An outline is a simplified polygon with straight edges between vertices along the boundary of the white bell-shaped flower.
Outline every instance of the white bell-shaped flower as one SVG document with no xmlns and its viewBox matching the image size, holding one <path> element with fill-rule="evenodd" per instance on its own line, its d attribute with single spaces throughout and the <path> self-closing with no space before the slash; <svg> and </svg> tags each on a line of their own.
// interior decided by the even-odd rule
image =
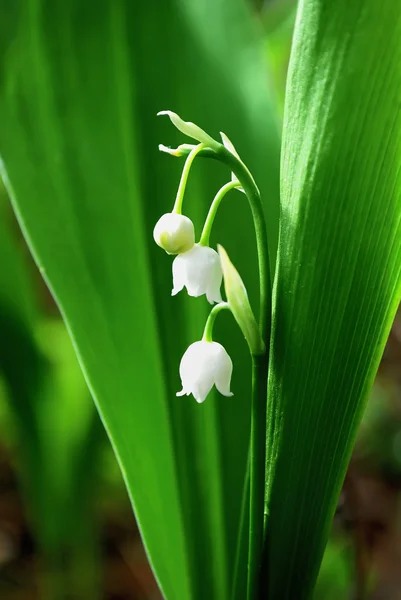
<svg viewBox="0 0 401 600">
<path fill-rule="evenodd" d="M 210 342 L 201 340 L 194 343 L 189 346 L 182 358 L 179 369 L 183 390 L 177 393 L 177 396 L 188 395 L 192 394 L 199 404 L 204 401 L 214 385 L 221 394 L 225 396 L 232 396 L 230 389 L 230 385 L 233 366 L 231 359 L 222 345 L 213 341 Z"/>
<path fill-rule="evenodd" d="M 173 262 L 173 286 L 172 295 L 175 295 L 186 286 L 189 296 L 198 297 L 206 293 L 207 299 L 211 304 L 222 301 L 220 289 L 222 281 L 222 270 L 220 258 L 216 251 L 207 246 L 201 246 L 197 244 L 190 250 L 177 256 Z"/>
<path fill-rule="evenodd" d="M 169 254 L 178 254 L 187 252 L 194 246 L 195 238 L 194 226 L 191 220 L 187 217 L 183 215 L 175 213 L 166 213 L 159 219 L 154 228 L 153 235 L 155 242 Z"/>
</svg>

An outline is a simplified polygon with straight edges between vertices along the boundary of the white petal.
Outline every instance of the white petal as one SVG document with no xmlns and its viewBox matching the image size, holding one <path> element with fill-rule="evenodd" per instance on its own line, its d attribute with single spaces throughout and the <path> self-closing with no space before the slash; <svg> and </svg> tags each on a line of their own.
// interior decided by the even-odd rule
<svg viewBox="0 0 401 600">
<path fill-rule="evenodd" d="M 208 290 L 206 294 L 206 297 L 209 303 L 213 305 L 214 303 L 218 303 L 222 302 L 222 298 L 221 296 L 220 289 L 216 290 Z"/>
<path fill-rule="evenodd" d="M 197 297 L 206 294 L 210 303 L 221 301 L 220 288 L 222 280 L 222 270 L 219 256 L 216 251 L 211 248 L 204 246 L 200 246 L 196 244 L 192 249 L 180 256 L 180 268 L 185 273 L 184 278 L 184 283 L 190 296 Z"/>
<path fill-rule="evenodd" d="M 211 273 L 208 283 L 208 286 L 206 294 L 207 300 L 212 304 L 215 302 L 220 303 L 222 299 L 220 290 L 223 276 L 221 264 L 219 256 L 218 266 L 215 267 Z"/>
<path fill-rule="evenodd" d="M 199 341 L 190 345 L 186 351 L 180 363 L 180 375 L 184 389 L 192 390 L 195 384 L 197 386 L 198 381 L 207 379 L 212 387 L 214 380 L 213 370 L 211 367 L 213 364 L 213 357 L 211 354 L 211 342 Z"/>
<path fill-rule="evenodd" d="M 182 255 L 178 255 L 174 260 L 172 265 L 173 283 L 173 289 L 171 293 L 173 296 L 180 292 L 183 288 L 185 284 L 185 265 L 182 260 Z"/>
<path fill-rule="evenodd" d="M 223 395 L 228 397 L 234 395 L 230 390 L 230 386 L 233 367 L 232 361 L 230 357 L 222 345 L 214 342 L 219 348 L 218 354 L 216 351 L 216 359 L 215 382 L 216 387 L 219 392 Z"/>
<path fill-rule="evenodd" d="M 203 402 L 213 386 L 214 382 L 213 357 L 210 356 L 210 350 L 212 350 L 212 343 L 203 341 L 199 341 L 190 345 L 183 357 L 180 364 L 180 373 L 183 389 L 187 393 L 192 393 L 198 402 Z M 210 357 L 212 360 L 212 364 L 210 364 Z"/>
<path fill-rule="evenodd" d="M 208 250 L 212 249 L 196 245 L 189 252 L 185 253 L 186 263 L 186 285 L 189 295 L 197 297 L 205 293 L 207 288 L 210 275 L 210 263 Z"/>
<path fill-rule="evenodd" d="M 192 390 L 192 393 L 195 399 L 199 403 L 203 403 L 206 398 L 210 392 L 214 384 L 213 382 L 208 379 L 203 380 L 199 380 Z"/>
</svg>

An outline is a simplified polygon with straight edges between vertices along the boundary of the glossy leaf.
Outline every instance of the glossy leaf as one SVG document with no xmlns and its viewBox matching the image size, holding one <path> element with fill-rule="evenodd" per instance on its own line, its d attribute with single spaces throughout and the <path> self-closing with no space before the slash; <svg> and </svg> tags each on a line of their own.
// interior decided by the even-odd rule
<svg viewBox="0 0 401 600">
<path fill-rule="evenodd" d="M 152 228 L 161 214 L 171 210 L 182 163 L 179 159 L 157 153 L 158 143 L 175 146 L 184 141 L 167 120 L 155 118 L 160 109 L 172 109 L 218 138 L 218 130 L 226 131 L 252 172 L 265 198 L 273 265 L 278 235 L 278 168 L 279 136 L 262 54 L 256 39 L 253 23 L 242 1 L 227 0 L 218 3 L 171 0 L 157 4 L 124 0 L 95 2 L 30 0 L 23 6 L 0 1 L 1 32 L 0 152 L 16 212 L 37 261 L 63 313 L 91 389 L 120 462 L 148 552 L 165 597 L 170 600 L 215 598 L 221 600 L 230 596 L 249 434 L 250 361 L 241 335 L 228 320 L 216 326 L 216 337 L 226 345 L 234 362 L 234 398 L 211 397 L 200 407 L 190 398 L 177 398 L 179 361 L 188 344 L 201 337 L 207 308 L 205 299 L 171 298 L 171 259 L 152 243 Z M 257 292 L 257 268 L 252 222 L 243 195 L 222 207 L 211 242 L 222 241 L 244 277 L 252 302 Z M 222 166 L 198 159 L 191 173 L 184 210 L 194 220 L 198 232 L 215 191 L 232 176 Z M 246 563 L 241 563 L 238 587 L 246 575 Z"/>
<path fill-rule="evenodd" d="M 309 598 L 314 583 L 357 429 L 401 294 L 401 118 L 399 105 L 401 94 L 401 13 L 397 2 L 369 0 L 337 0 L 307 0 L 300 2 L 287 88 L 282 159 L 282 216 L 274 311 L 274 326 L 269 387 L 268 479 L 267 599 Z"/>
</svg>

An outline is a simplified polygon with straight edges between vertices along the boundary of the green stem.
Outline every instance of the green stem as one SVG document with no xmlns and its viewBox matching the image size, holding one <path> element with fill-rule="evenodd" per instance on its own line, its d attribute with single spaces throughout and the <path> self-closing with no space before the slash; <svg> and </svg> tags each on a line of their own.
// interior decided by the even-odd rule
<svg viewBox="0 0 401 600">
<path fill-rule="evenodd" d="M 252 176 L 244 163 L 222 145 L 220 151 L 216 154 L 216 158 L 220 160 L 228 166 L 233 172 L 239 181 L 244 191 L 249 202 L 253 218 L 256 237 L 259 269 L 260 295 L 260 307 L 259 320 L 262 336 L 267 348 L 270 331 L 271 319 L 271 282 L 269 262 L 266 224 L 259 190 Z"/>
<path fill-rule="evenodd" d="M 267 383 L 268 365 L 267 354 L 252 357 L 253 362 L 252 369 L 252 391 L 250 453 L 250 501 L 249 534 L 248 579 L 247 600 L 255 600 L 260 592 L 261 570 L 264 541 L 264 500 L 265 494 L 266 436 Z"/>
<path fill-rule="evenodd" d="M 188 178 L 189 172 L 191 168 L 193 161 L 198 153 L 204 148 L 204 144 L 200 144 L 192 149 L 188 155 L 185 162 L 177 192 L 175 203 L 172 212 L 178 214 L 182 214 L 182 207 L 184 195 Z"/>
<path fill-rule="evenodd" d="M 259 324 L 262 338 L 265 344 L 266 352 L 261 355 L 253 355 L 252 396 L 250 450 L 250 499 L 248 569 L 247 600 L 255 600 L 259 593 L 261 577 L 261 569 L 264 541 L 264 507 L 266 452 L 266 416 L 267 398 L 268 354 L 271 320 L 271 280 L 268 253 L 268 247 L 266 225 L 259 191 L 249 171 L 243 162 L 221 145 L 220 151 L 215 156 L 226 164 L 233 172 L 239 181 L 248 199 L 253 217 L 257 244 L 260 288 L 260 301 Z"/>
<path fill-rule="evenodd" d="M 240 574 L 241 564 L 246 561 L 248 553 L 249 519 L 249 499 L 250 501 L 249 485 L 250 467 L 249 462 L 250 456 L 248 455 L 243 488 L 237 540 L 233 576 L 233 583 L 231 593 L 231 600 L 243 600 L 246 594 L 244 592 L 244 587 L 246 587 L 246 581 L 243 582 Z"/>
<path fill-rule="evenodd" d="M 226 302 L 222 302 L 215 305 L 210 312 L 207 320 L 205 326 L 202 341 L 213 342 L 213 329 L 215 320 L 218 314 L 223 310 L 230 310 L 230 305 Z"/>
<path fill-rule="evenodd" d="M 204 225 L 199 243 L 199 245 L 205 246 L 209 246 L 209 242 L 211 230 L 219 207 L 221 202 L 227 193 L 231 190 L 240 187 L 240 184 L 236 181 L 230 181 L 221 188 L 217 193 L 211 205 Z"/>
</svg>

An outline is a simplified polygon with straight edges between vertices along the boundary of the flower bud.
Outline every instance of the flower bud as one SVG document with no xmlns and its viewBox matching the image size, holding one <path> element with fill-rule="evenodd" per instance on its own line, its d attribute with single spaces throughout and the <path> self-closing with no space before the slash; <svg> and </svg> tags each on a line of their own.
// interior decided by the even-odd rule
<svg viewBox="0 0 401 600">
<path fill-rule="evenodd" d="M 159 147 L 159 151 L 170 154 L 171 155 L 177 157 L 187 156 L 196 146 L 192 144 L 182 144 L 180 145 L 176 148 L 171 148 L 162 144 L 159 144 L 158 149 Z"/>
<path fill-rule="evenodd" d="M 180 373 L 183 389 L 176 394 L 177 396 L 188 395 L 192 394 L 198 403 L 202 403 L 204 401 L 214 385 L 221 394 L 227 396 L 232 396 L 230 389 L 231 378 L 233 367 L 231 359 L 222 345 L 216 342 L 210 342 L 201 340 L 191 344 L 186 351 L 180 363 Z"/>
<path fill-rule="evenodd" d="M 172 295 L 175 295 L 186 286 L 189 296 L 198 297 L 206 293 L 207 299 L 211 304 L 222 301 L 220 290 L 223 274 L 219 256 L 216 251 L 207 246 L 202 246 L 195 244 L 192 249 L 176 257 L 173 262 L 173 286 Z"/>
<path fill-rule="evenodd" d="M 265 346 L 260 334 L 259 328 L 252 311 L 245 286 L 238 272 L 230 260 L 222 245 L 217 245 L 223 271 L 225 291 L 230 309 L 242 332 L 247 341 L 252 354 L 256 355 L 261 354 L 265 351 Z"/>
<path fill-rule="evenodd" d="M 157 112 L 157 116 L 167 115 L 170 119 L 174 126 L 182 133 L 187 136 L 192 138 L 205 145 L 205 146 L 218 151 L 221 146 L 221 144 L 215 140 L 210 136 L 203 130 L 198 126 L 192 122 L 186 122 L 181 119 L 177 114 L 168 110 Z"/>
<path fill-rule="evenodd" d="M 194 246 L 195 240 L 194 226 L 191 220 L 187 217 L 183 215 L 175 213 L 166 213 L 159 219 L 154 228 L 153 235 L 155 242 L 169 254 L 178 254 L 187 252 Z"/>
</svg>

